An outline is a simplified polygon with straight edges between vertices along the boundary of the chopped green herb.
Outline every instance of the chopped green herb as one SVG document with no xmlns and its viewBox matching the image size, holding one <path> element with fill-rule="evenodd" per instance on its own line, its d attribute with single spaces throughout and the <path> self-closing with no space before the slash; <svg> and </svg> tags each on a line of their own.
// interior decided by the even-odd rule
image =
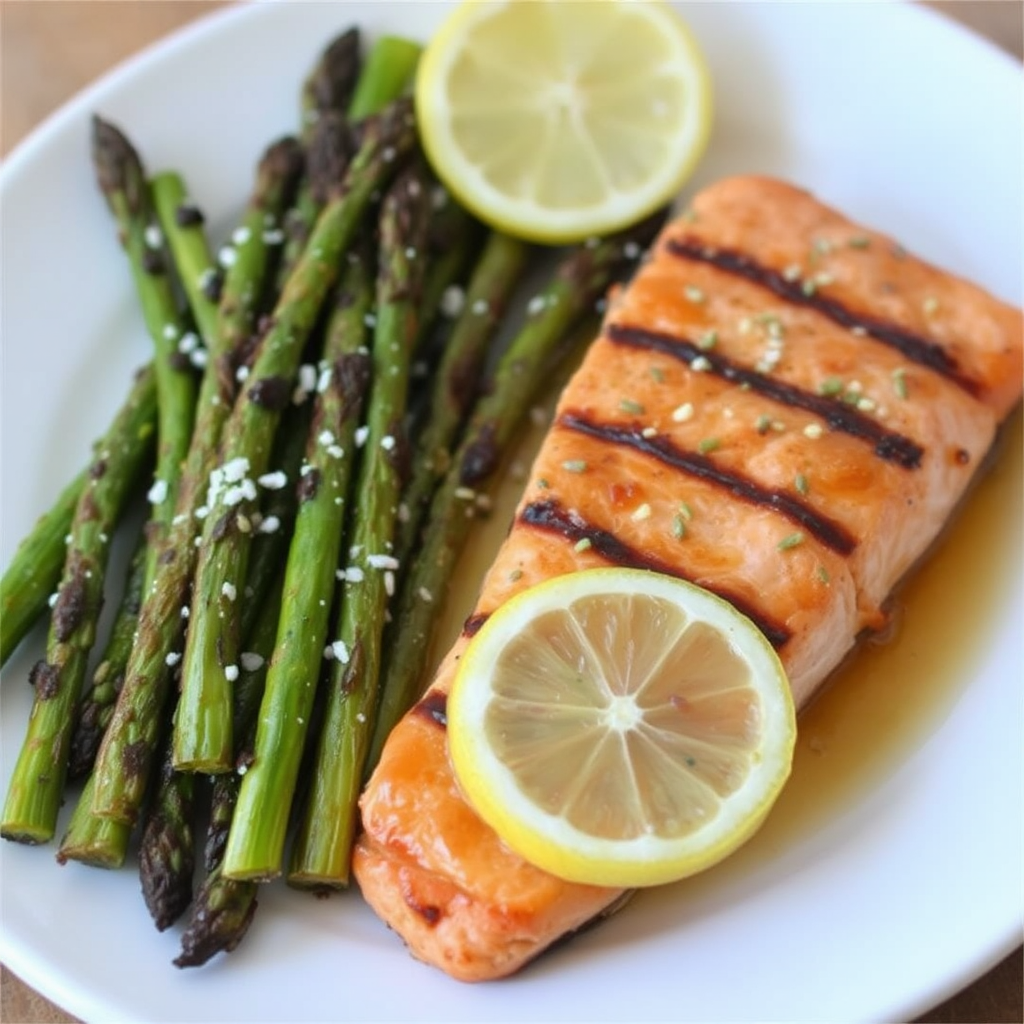
<svg viewBox="0 0 1024 1024">
<path fill-rule="evenodd" d="M 649 371 L 650 375 L 656 382 L 661 383 L 665 381 L 665 374 L 661 367 L 656 366 L 652 366 Z"/>
<path fill-rule="evenodd" d="M 721 443 L 719 438 L 710 437 L 701 440 L 698 445 L 698 451 L 702 454 L 708 454 L 719 448 Z"/>
<path fill-rule="evenodd" d="M 545 478 L 539 478 L 537 482 L 537 486 L 542 489 L 548 489 L 550 486 L 549 481 Z"/>
<path fill-rule="evenodd" d="M 908 389 L 905 369 L 898 368 L 892 372 L 893 387 L 898 397 L 902 399 L 906 399 L 908 395 Z"/>
<path fill-rule="evenodd" d="M 824 565 L 818 565 L 817 574 L 820 581 L 825 584 L 830 583 L 830 575 L 827 569 Z"/>
<path fill-rule="evenodd" d="M 640 403 L 631 399 L 623 399 L 619 401 L 619 406 L 622 411 L 636 415 L 642 415 L 645 410 L 644 406 Z"/>
<path fill-rule="evenodd" d="M 801 290 L 804 295 L 810 297 L 817 291 L 817 283 L 812 279 L 805 279 L 801 285 Z"/>
<path fill-rule="evenodd" d="M 865 249 L 869 247 L 871 243 L 871 239 L 867 236 L 854 236 L 849 239 L 847 243 L 850 248 L 859 249 Z"/>
<path fill-rule="evenodd" d="M 703 290 L 696 286 L 688 285 L 684 289 L 684 294 L 687 299 L 694 303 L 699 303 L 704 301 L 705 297 Z"/>
<path fill-rule="evenodd" d="M 762 413 L 758 418 L 756 422 L 756 426 L 757 434 L 766 435 L 771 427 L 771 417 Z"/>
<path fill-rule="evenodd" d="M 562 466 L 566 471 L 574 473 L 580 473 L 585 472 L 588 467 L 586 460 L 568 460 L 562 463 Z"/>
<path fill-rule="evenodd" d="M 809 492 L 809 484 L 806 475 L 802 473 L 797 473 L 795 480 L 795 484 L 796 490 L 801 494 L 806 496 Z"/>
<path fill-rule="evenodd" d="M 679 508 L 679 515 L 681 515 L 684 520 L 688 521 L 692 519 L 693 513 L 691 506 L 686 502 L 681 502 Z"/>
<path fill-rule="evenodd" d="M 939 306 L 939 300 L 933 296 L 929 296 L 922 302 L 922 310 L 926 316 L 930 316 L 938 310 Z"/>
<path fill-rule="evenodd" d="M 673 519 L 672 530 L 673 536 L 677 539 L 683 539 L 686 534 L 686 522 L 681 514 L 676 514 Z"/>
<path fill-rule="evenodd" d="M 592 547 L 592 543 L 591 539 L 587 537 L 582 537 L 574 546 L 574 550 L 578 552 L 583 552 Z"/>
<path fill-rule="evenodd" d="M 717 344 L 718 338 L 717 330 L 709 330 L 700 337 L 697 341 L 697 347 L 704 351 L 710 350 Z"/>
<path fill-rule="evenodd" d="M 804 540 L 804 534 L 798 531 L 782 539 L 777 545 L 777 549 L 781 551 L 792 549 L 800 545 Z"/>
<path fill-rule="evenodd" d="M 826 377 L 819 385 L 818 388 L 819 393 L 823 395 L 832 396 L 836 395 L 842 392 L 844 387 L 844 383 L 842 379 L 834 376 Z"/>
<path fill-rule="evenodd" d="M 523 574 L 523 570 L 516 568 L 509 573 L 508 578 L 510 582 L 515 582 L 522 578 Z"/>
</svg>

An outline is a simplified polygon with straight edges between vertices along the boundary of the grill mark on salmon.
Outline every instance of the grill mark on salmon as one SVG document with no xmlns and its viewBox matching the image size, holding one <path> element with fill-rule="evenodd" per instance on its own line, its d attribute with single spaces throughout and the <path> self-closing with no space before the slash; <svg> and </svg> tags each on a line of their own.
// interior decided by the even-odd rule
<svg viewBox="0 0 1024 1024">
<path fill-rule="evenodd" d="M 636 550 L 609 531 L 591 524 L 578 513 L 565 509 L 555 500 L 528 503 L 520 512 L 518 522 L 538 529 L 557 533 L 574 544 L 584 540 L 588 541 L 592 550 L 605 560 L 618 566 L 650 570 L 692 582 L 697 582 L 680 571 L 678 567 Z M 730 603 L 748 617 L 764 634 L 776 649 L 782 648 L 790 639 L 791 633 L 786 627 L 773 621 L 741 598 L 723 588 L 708 586 L 705 582 L 704 587 Z"/>
<path fill-rule="evenodd" d="M 696 452 L 682 450 L 664 436 L 646 437 L 638 429 L 611 424 L 596 423 L 577 413 L 565 412 L 558 420 L 559 426 L 613 444 L 629 447 L 650 456 L 663 464 L 721 487 L 734 495 L 757 505 L 773 508 L 805 529 L 829 548 L 844 556 L 851 554 L 856 546 L 857 540 L 841 525 L 785 491 L 764 489 L 748 478 L 716 466 L 712 460 Z"/>
<path fill-rule="evenodd" d="M 832 428 L 872 444 L 875 454 L 908 470 L 919 468 L 924 454 L 922 447 L 909 438 L 890 430 L 836 398 L 812 393 L 739 364 L 719 354 L 702 349 L 694 342 L 683 337 L 627 324 L 609 324 L 604 335 L 615 343 L 659 352 L 689 364 L 701 359 L 708 372 L 737 385 L 747 388 L 784 405 L 802 409 L 820 417 Z"/>
<path fill-rule="evenodd" d="M 964 376 L 956 362 L 948 352 L 935 342 L 886 321 L 861 313 L 856 313 L 834 298 L 823 294 L 819 290 L 807 291 L 799 280 L 790 280 L 779 271 L 763 265 L 750 256 L 738 251 L 711 246 L 689 237 L 667 239 L 666 248 L 669 253 L 683 259 L 708 263 L 727 273 L 734 274 L 768 289 L 787 302 L 812 308 L 844 328 L 859 331 L 899 351 L 911 361 L 940 373 L 974 397 L 980 392 L 977 383 Z"/>
</svg>

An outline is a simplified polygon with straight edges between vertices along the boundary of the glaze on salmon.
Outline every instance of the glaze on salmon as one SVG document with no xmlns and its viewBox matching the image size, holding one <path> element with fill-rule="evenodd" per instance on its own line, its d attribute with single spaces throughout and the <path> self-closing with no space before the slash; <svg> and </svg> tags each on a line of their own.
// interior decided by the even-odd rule
<svg viewBox="0 0 1024 1024">
<path fill-rule="evenodd" d="M 444 699 L 469 633 L 512 594 L 557 574 L 607 564 L 645 568 L 691 580 L 731 601 L 760 627 L 781 655 L 798 707 L 804 705 L 865 631 L 885 627 L 885 600 L 941 530 L 991 447 L 1000 423 L 1020 399 L 1023 371 L 1021 313 L 967 282 L 912 257 L 888 237 L 855 224 L 802 191 L 772 179 L 744 177 L 725 180 L 700 193 L 689 212 L 668 226 L 631 284 L 614 297 L 599 335 L 559 401 L 555 421 L 536 460 L 509 535 L 489 572 L 467 629 L 445 658 L 428 693 L 394 730 L 361 801 L 364 830 L 355 850 L 354 871 L 366 899 L 418 957 L 465 981 L 510 974 L 563 935 L 615 907 L 623 892 L 562 882 L 511 853 L 463 800 L 447 759 Z"/>
</svg>

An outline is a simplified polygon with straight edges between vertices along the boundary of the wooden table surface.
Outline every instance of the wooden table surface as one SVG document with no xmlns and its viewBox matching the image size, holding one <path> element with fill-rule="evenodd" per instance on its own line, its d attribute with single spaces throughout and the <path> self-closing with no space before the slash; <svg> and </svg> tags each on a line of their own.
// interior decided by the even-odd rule
<svg viewBox="0 0 1024 1024">
<path fill-rule="evenodd" d="M 6 154 L 50 112 L 119 61 L 177 28 L 225 4 L 199 0 L 0 0 L 0 67 L 2 71 L 2 95 L 0 99 L 0 154 Z M 1023 952 L 1019 949 L 968 988 L 919 1019 L 928 1022 L 1024 1022 Z M 948 0 L 931 4 L 945 14 L 962 21 L 1021 58 L 1023 0 Z M 0 968 L 0 1020 L 8 1024 L 65 1023 L 77 1020 L 28 987 L 5 968 Z"/>
</svg>

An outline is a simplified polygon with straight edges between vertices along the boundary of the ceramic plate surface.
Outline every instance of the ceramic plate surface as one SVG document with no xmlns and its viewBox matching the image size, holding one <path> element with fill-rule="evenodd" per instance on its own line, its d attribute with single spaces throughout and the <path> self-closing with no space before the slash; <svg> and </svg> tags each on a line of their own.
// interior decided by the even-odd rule
<svg viewBox="0 0 1024 1024">
<path fill-rule="evenodd" d="M 50 850 L 2 844 L 0 958 L 27 982 L 76 1015 L 92 1021 L 393 1021 L 890 1020 L 911 1018 L 970 981 L 1021 941 L 1021 565 L 1019 541 L 999 613 L 948 708 L 904 748 L 877 784 L 832 807 L 815 827 L 682 884 L 640 896 L 613 920 L 578 937 L 506 982 L 468 987 L 414 961 L 354 892 L 320 902 L 270 885 L 248 938 L 234 954 L 193 972 L 173 968 L 179 933 L 153 930 L 132 873 L 57 866 Z M 153 170 L 176 167 L 184 173 L 217 241 L 229 231 L 248 189 L 255 158 L 269 139 L 295 129 L 298 84 L 323 44 L 349 24 L 426 39 L 445 11 L 444 3 L 288 3 L 216 14 L 125 65 L 77 98 L 14 152 L 2 169 L 2 546 L 5 565 L 17 542 L 80 465 L 126 389 L 130 371 L 147 359 L 147 341 L 108 213 L 93 183 L 88 156 L 89 118 L 94 110 L 124 126 Z M 682 6 L 709 59 L 716 86 L 716 123 L 710 151 L 686 193 L 727 173 L 764 172 L 789 178 L 928 258 L 1020 305 L 1023 275 L 1020 65 L 937 15 L 901 4 L 696 4 Z M 43 642 L 38 630 L 3 671 L 1 780 L 7 785 L 32 695 L 24 679 Z"/>
</svg>

